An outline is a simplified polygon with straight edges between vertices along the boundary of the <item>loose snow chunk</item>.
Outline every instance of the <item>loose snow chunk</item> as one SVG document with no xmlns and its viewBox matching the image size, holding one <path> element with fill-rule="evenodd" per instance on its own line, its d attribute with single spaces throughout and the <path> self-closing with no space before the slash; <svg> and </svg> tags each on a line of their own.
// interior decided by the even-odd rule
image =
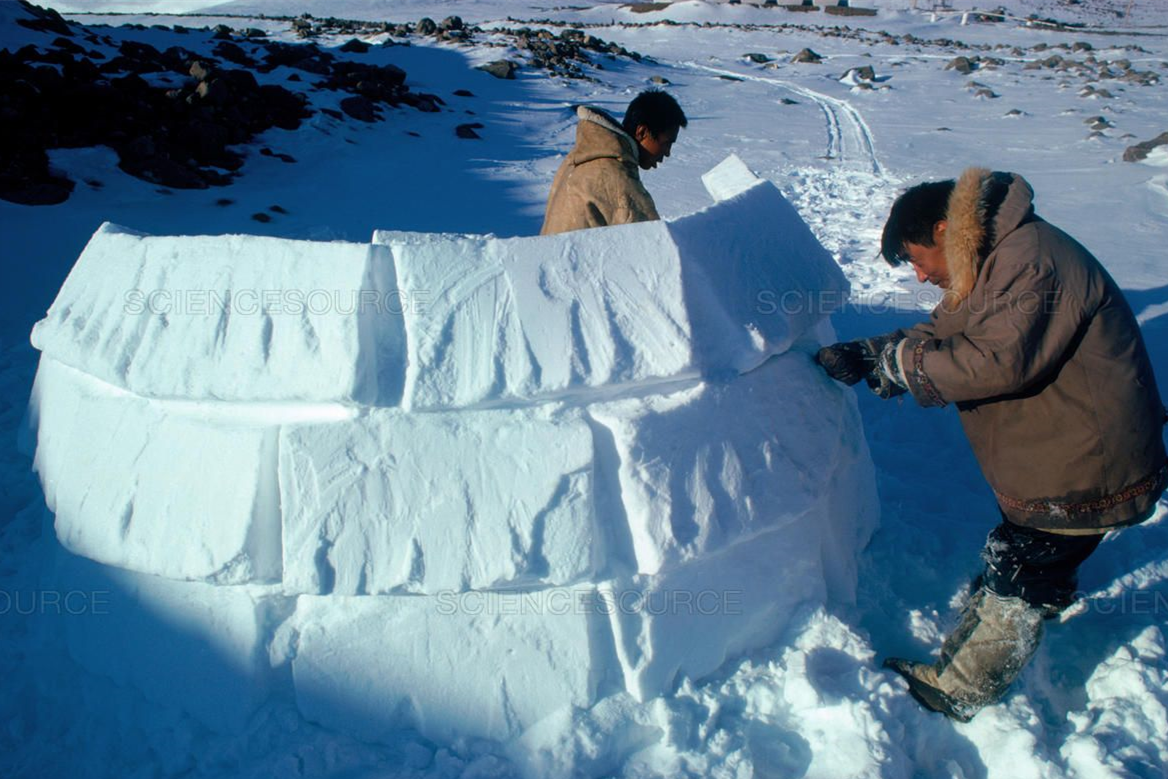
<svg viewBox="0 0 1168 779">
<path fill-rule="evenodd" d="M 378 233 L 374 240 L 391 245 L 402 294 L 428 303 L 405 308 L 405 322 L 409 351 L 404 407 L 421 409 L 460 407 L 504 399 L 524 399 L 561 395 L 578 389 L 672 377 L 689 371 L 692 361 L 678 256 L 664 224 L 654 223 L 550 236 L 506 239 Z"/>
<path fill-rule="evenodd" d="M 298 706 L 307 719 L 372 740 L 387 738 L 404 727 L 414 727 L 426 737 L 442 742 L 467 736 L 507 741 L 549 714 L 570 707 L 587 707 L 596 702 L 600 690 L 618 676 L 607 618 L 597 604 L 592 588 L 559 588 L 528 592 L 472 592 L 434 596 L 301 597 L 294 620 L 299 632 L 293 670 Z"/>
<path fill-rule="evenodd" d="M 55 513 L 57 537 L 69 551 L 111 565 L 172 578 L 232 583 L 277 580 L 280 574 L 280 539 L 276 473 L 276 428 L 212 424 L 161 410 L 160 404 L 119 390 L 42 355 L 30 403 L 37 444 L 34 465 L 41 478 L 48 507 Z"/>
<path fill-rule="evenodd" d="M 589 427 L 576 412 L 550 417 L 526 409 L 415 414 L 383 409 L 353 422 L 284 428 L 280 449 L 285 590 L 294 593 L 363 595 L 396 592 L 428 593 L 519 584 L 563 584 L 589 577 L 601 555 L 593 506 L 593 445 Z"/>
<path fill-rule="evenodd" d="M 843 304 L 850 288 L 845 276 L 790 203 L 771 182 L 763 181 L 702 211 L 670 222 L 668 228 L 684 264 L 685 299 L 692 329 L 693 345 L 703 373 L 745 372 L 762 363 L 767 357 L 784 352 L 797 340 Z"/>
<path fill-rule="evenodd" d="M 266 700 L 274 683 L 266 649 L 269 622 L 279 618 L 285 598 L 266 594 L 259 588 L 175 581 L 104 566 L 59 550 L 52 575 L 54 591 L 64 593 L 60 608 L 51 613 L 59 614 L 70 655 L 85 669 L 138 689 L 148 700 L 188 712 L 217 733 L 240 733 L 246 728 L 250 715 Z"/>
<path fill-rule="evenodd" d="M 793 352 L 774 358 L 754 371 L 726 382 L 708 382 L 672 394 L 614 401 L 589 407 L 590 416 L 611 431 L 619 459 L 620 489 L 640 573 L 651 573 L 710 553 L 761 533 L 802 522 L 851 523 L 848 517 L 829 517 L 820 504 L 834 491 L 852 491 L 860 488 L 838 480 L 841 461 L 853 459 L 848 449 L 863 445 L 852 399 L 827 379 L 804 352 Z"/>
<path fill-rule="evenodd" d="M 46 316 L 32 331 L 32 344 L 50 357 L 143 396 L 192 399 L 396 402 L 400 392 L 402 361 L 400 303 L 391 296 L 392 258 L 382 249 L 365 244 L 296 241 L 243 235 L 158 237 L 136 234 L 106 223 L 93 235 Z"/>
<path fill-rule="evenodd" d="M 751 188 L 762 181 L 737 155 L 731 154 L 724 161 L 702 175 L 702 182 L 707 191 L 716 202 L 727 200 Z"/>
</svg>

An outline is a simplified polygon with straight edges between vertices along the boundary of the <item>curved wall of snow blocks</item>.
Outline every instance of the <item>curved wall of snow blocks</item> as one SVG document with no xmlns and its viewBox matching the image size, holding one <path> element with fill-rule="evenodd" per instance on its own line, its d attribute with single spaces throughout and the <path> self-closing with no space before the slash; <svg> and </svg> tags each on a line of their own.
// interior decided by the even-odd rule
<svg viewBox="0 0 1168 779">
<path fill-rule="evenodd" d="M 816 369 L 809 357 L 848 287 L 841 273 L 779 191 L 731 159 L 714 171 L 707 186 L 720 200 L 706 210 L 677 220 L 529 238 L 377 233 L 370 244 L 300 242 L 250 237 L 150 237 L 106 224 L 95 234 L 32 338 L 43 354 L 29 409 L 39 472 L 61 545 L 60 581 L 111 581 L 125 605 L 120 621 L 76 623 L 69 631 L 74 653 L 88 667 L 177 704 L 218 730 L 238 729 L 273 690 L 289 688 L 308 719 L 376 739 L 408 726 L 436 740 L 469 736 L 513 742 L 550 715 L 622 695 L 643 701 L 668 692 L 681 676 L 702 677 L 736 654 L 773 642 L 799 607 L 854 597 L 856 553 L 875 526 L 875 482 L 853 397 Z M 161 621 L 216 648 L 198 683 L 175 689 L 165 661 L 132 646 L 147 621 Z M 243 679 L 240 696 L 224 696 L 222 679 Z M 173 661 L 192 665 L 176 637 Z"/>
</svg>

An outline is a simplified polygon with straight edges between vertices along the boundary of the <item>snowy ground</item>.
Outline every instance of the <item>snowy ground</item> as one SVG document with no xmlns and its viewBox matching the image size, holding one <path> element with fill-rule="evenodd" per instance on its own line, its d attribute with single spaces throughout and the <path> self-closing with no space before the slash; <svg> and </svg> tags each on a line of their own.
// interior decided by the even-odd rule
<svg viewBox="0 0 1168 779">
<path fill-rule="evenodd" d="M 215 735 L 77 668 L 55 638 L 43 601 L 30 610 L 54 543 L 30 462 L 14 448 L 37 359 L 27 340 L 92 231 L 107 220 L 157 234 L 248 233 L 298 238 L 367 240 L 374 228 L 521 235 L 537 233 L 550 178 L 573 136 L 572 104 L 593 103 L 618 112 L 654 76 L 664 77 L 691 119 L 670 160 L 644 178 L 664 216 L 679 216 L 707 203 L 697 177 L 733 151 L 787 194 L 852 281 L 855 305 L 834 321 L 842 338 L 888 331 L 923 314 L 936 296 L 876 259 L 877 234 L 894 195 L 916 180 L 952 177 L 972 163 L 1021 172 L 1035 186 L 1040 215 L 1067 229 L 1096 253 L 1124 288 L 1142 322 L 1162 383 L 1168 382 L 1168 275 L 1162 266 L 1168 229 L 1168 154 L 1123 163 L 1124 148 L 1168 130 L 1168 86 L 1090 80 L 1089 73 L 1025 67 L 1050 55 L 1123 59 L 1168 81 L 1168 8 L 1159 0 L 1124 2 L 1006 1 L 1010 11 L 1086 23 L 1085 29 L 1059 32 L 1008 23 L 961 26 L 959 14 L 936 17 L 882 1 L 880 16 L 844 18 L 687 1 L 650 14 L 606 5 L 505 2 L 277 0 L 190 3 L 57 3 L 62 11 L 301 13 L 408 21 L 457 13 L 478 24 L 551 18 L 652 57 L 652 63 L 606 62 L 594 83 L 553 79 L 529 69 L 504 82 L 470 68 L 500 51 L 427 44 L 372 50 L 370 60 L 403 66 L 412 89 L 442 95 L 451 111 L 435 116 L 404 109 L 371 126 L 316 117 L 298 132 L 269 131 L 261 143 L 298 159 L 291 165 L 252 152 L 238 182 L 226 189 L 163 192 L 118 170 L 109 149 L 56 151 L 52 162 L 81 183 L 66 204 L 33 208 L 0 202 L 5 284 L 0 314 L 0 431 L 10 443 L 0 457 L 0 774 L 7 776 L 512 776 L 507 756 L 489 743 L 434 744 L 404 732 L 395 747 L 370 745 L 304 722 L 289 701 L 274 701 L 255 717 L 244 738 Z M 881 402 L 865 394 L 858 398 L 879 481 L 883 524 L 861 559 L 860 603 L 802 615 L 775 646 L 727 664 L 712 678 L 689 681 L 642 716 L 663 734 L 656 745 L 626 756 L 618 739 L 599 740 L 587 771 L 597 776 L 1168 777 L 1168 552 L 1168 522 L 1156 521 L 1108 538 L 1082 571 L 1083 603 L 1048 628 L 1043 648 L 1006 701 L 963 726 L 921 711 L 878 660 L 890 654 L 924 657 L 938 646 L 997 512 L 952 411 L 924 411 L 906 402 Z M 216 24 L 220 18 L 82 16 L 83 23 Z M 962 75 L 944 65 L 959 54 L 999 57 L 1003 64 Z M 839 80 L 847 70 L 872 65 L 877 89 L 862 90 Z M 482 122 L 481 142 L 457 139 L 452 128 L 466 121 Z M 808 46 L 825 57 L 823 64 L 790 64 L 791 55 Z M 578 723 L 578 733 L 602 732 L 613 710 Z M 109 32 L 173 46 L 166 31 Z M 262 224 L 250 216 L 275 204 L 289 212 Z M 292 41 L 284 22 L 248 21 Z M 1095 51 L 1033 50 L 1086 40 Z M 1080 96 L 1088 84 L 1112 91 L 1111 100 Z M 1112 126 L 1095 135 L 1084 120 L 1104 115 Z M 775 68 L 746 60 L 748 51 L 769 56 Z M 879 31 L 924 41 L 893 45 Z M 6 28 L 8 49 L 24 42 Z"/>
</svg>

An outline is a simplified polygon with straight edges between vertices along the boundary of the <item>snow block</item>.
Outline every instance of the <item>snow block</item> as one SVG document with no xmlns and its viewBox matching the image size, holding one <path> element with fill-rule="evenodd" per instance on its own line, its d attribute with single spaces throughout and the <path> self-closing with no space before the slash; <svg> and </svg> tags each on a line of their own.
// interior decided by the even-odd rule
<svg viewBox="0 0 1168 779">
<path fill-rule="evenodd" d="M 92 236 L 47 314 L 32 330 L 32 345 L 54 359 L 145 397 L 190 399 L 397 402 L 404 370 L 400 302 L 392 293 L 392 259 L 383 248 L 363 244 L 297 241 L 244 235 L 163 237 L 146 236 L 106 223 Z"/>
<path fill-rule="evenodd" d="M 298 707 L 306 719 L 371 740 L 393 738 L 393 733 L 407 726 L 438 742 L 477 736 L 506 742 L 549 714 L 566 708 L 591 706 L 619 680 L 607 618 L 597 605 L 593 588 L 552 588 L 533 592 L 447 593 L 436 596 L 300 597 L 294 620 L 298 633 L 292 666 Z"/>
<path fill-rule="evenodd" d="M 58 549 L 50 584 L 61 597 L 61 606 L 53 617 L 59 621 L 71 656 L 79 665 L 116 683 L 137 689 L 149 700 L 187 712 L 216 732 L 234 734 L 244 732 L 251 714 L 266 700 L 275 684 L 267 649 L 269 626 L 288 607 L 281 596 L 269 594 L 262 588 L 216 586 L 197 582 L 180 582 L 104 566 Z"/>
<path fill-rule="evenodd" d="M 845 276 L 794 208 L 770 181 L 762 181 L 701 211 L 667 223 L 670 235 L 683 262 L 684 293 L 692 331 L 693 349 L 698 356 L 701 372 L 706 375 L 749 371 L 773 355 L 780 354 L 845 303 L 850 286 Z"/>
<path fill-rule="evenodd" d="M 577 411 L 558 412 L 554 408 L 415 414 L 380 409 L 352 422 L 285 427 L 280 439 L 280 468 L 285 591 L 292 593 L 359 595 L 390 593 L 427 593 L 508 586 L 563 585 L 590 577 L 604 557 L 593 504 L 593 445 L 590 430 Z"/>
<path fill-rule="evenodd" d="M 277 428 L 273 426 L 215 423 L 165 409 L 166 404 L 134 396 L 42 355 L 29 404 L 36 437 L 35 470 L 39 473 L 48 507 L 54 512 L 57 537 L 69 551 L 109 565 L 176 579 L 200 580 L 229 584 L 280 579 L 280 523 L 276 469 Z"/>
<path fill-rule="evenodd" d="M 819 529 L 810 518 L 794 526 L 770 531 L 729 548 L 676 567 L 656 576 L 641 576 L 609 582 L 602 587 L 602 597 L 612 625 L 627 692 L 642 702 L 670 692 L 681 675 L 697 680 L 717 670 L 726 661 L 745 652 L 767 646 L 777 640 L 802 605 L 823 603 L 825 592 Z"/>
<path fill-rule="evenodd" d="M 747 371 L 786 349 L 842 304 L 849 288 L 845 277 L 781 193 L 731 160 L 711 184 L 714 194 L 725 199 L 696 214 L 670 222 L 651 222 L 516 239 L 377 232 L 373 241 L 391 247 L 402 295 L 428 301 L 404 312 L 409 355 L 402 406 L 410 410 L 435 410 L 511 402 L 593 397 L 607 390 Z"/>
<path fill-rule="evenodd" d="M 648 223 L 550 236 L 507 239 L 378 232 L 373 239 L 391 246 L 402 294 L 429 302 L 404 312 L 409 354 L 403 405 L 408 409 L 438 409 L 471 406 L 495 401 L 549 398 L 604 385 L 634 384 L 688 373 L 692 362 L 678 256 L 663 223 Z"/>
<path fill-rule="evenodd" d="M 597 423 L 611 430 L 620 461 L 620 491 L 640 575 L 620 578 L 601 588 L 609 607 L 628 691 L 643 701 L 671 690 L 679 673 L 697 679 L 714 671 L 730 657 L 772 643 L 802 605 L 822 603 L 827 596 L 838 602 L 854 601 L 857 575 L 856 556 L 876 527 L 877 490 L 853 395 L 828 380 L 804 352 L 788 352 L 725 384 L 708 383 L 669 395 L 615 401 L 588 409 Z"/>
<path fill-rule="evenodd" d="M 669 394 L 619 400 L 588 407 L 590 417 L 611 431 L 619 459 L 620 489 L 639 572 L 649 574 L 709 554 L 762 533 L 808 521 L 851 527 L 853 517 L 828 517 L 821 504 L 832 492 L 858 489 L 836 480 L 843 462 L 854 458 L 851 449 L 864 444 L 852 397 L 828 379 L 804 351 L 781 354 L 754 371 L 726 382 L 707 382 Z"/>
</svg>

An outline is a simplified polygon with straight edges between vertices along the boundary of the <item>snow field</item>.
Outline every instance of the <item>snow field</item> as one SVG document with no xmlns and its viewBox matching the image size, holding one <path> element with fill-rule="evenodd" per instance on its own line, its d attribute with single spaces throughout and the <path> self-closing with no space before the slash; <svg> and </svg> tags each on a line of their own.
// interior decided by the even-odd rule
<svg viewBox="0 0 1168 779">
<path fill-rule="evenodd" d="M 69 639 L 80 663 L 161 701 L 174 701 L 216 729 L 237 731 L 264 696 L 282 690 L 309 720 L 372 740 L 392 741 L 404 727 L 439 741 L 478 736 L 510 744 L 523 764 L 523 735 L 543 721 L 536 742 L 551 738 L 564 712 L 591 709 L 614 697 L 649 703 L 685 677 L 707 676 L 734 655 L 774 642 L 795 612 L 833 597 L 854 600 L 857 551 L 874 530 L 877 495 L 853 396 L 823 377 L 809 358 L 846 291 L 844 277 L 777 189 L 732 160 L 712 179 L 720 203 L 678 220 L 524 239 L 382 233 L 368 246 L 247 238 L 146 238 L 106 224 L 89 244 L 33 340 L 43 353 L 29 418 L 36 431 L 36 463 L 62 544 L 61 581 L 105 582 L 119 606 L 117 620 L 81 622 Z M 401 290 L 401 313 L 378 317 L 364 311 L 243 316 L 127 311 L 120 289 L 293 289 L 293 282 L 340 290 Z M 143 638 L 159 628 L 183 646 L 156 654 Z M 246 694 L 226 703 L 223 691 L 241 686 Z"/>
</svg>

